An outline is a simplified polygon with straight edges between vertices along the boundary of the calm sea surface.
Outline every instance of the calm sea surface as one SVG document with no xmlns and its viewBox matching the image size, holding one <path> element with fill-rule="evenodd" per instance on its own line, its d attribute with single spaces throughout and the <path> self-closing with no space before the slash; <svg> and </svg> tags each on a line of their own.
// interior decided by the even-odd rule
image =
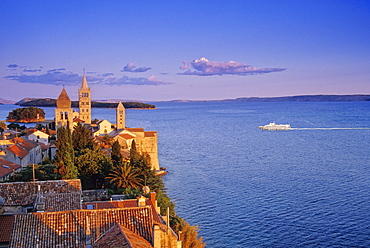
<svg viewBox="0 0 370 248">
<path fill-rule="evenodd" d="M 208 247 L 370 247 L 370 129 L 299 130 L 283 131 L 262 131 L 257 127 L 273 121 L 280 124 L 289 124 L 297 128 L 370 128 L 370 102 L 268 103 L 155 103 L 158 110 L 127 110 L 127 127 L 143 127 L 147 130 L 157 130 L 159 137 L 159 153 L 161 166 L 165 166 L 170 173 L 164 177 L 170 196 L 175 202 L 178 214 L 193 225 L 198 225 L 202 236 Z M 93 118 L 105 119 L 115 123 L 115 109 L 93 109 Z M 13 105 L 2 105 L 0 109 L 0 119 L 5 119 L 9 111 L 17 107 Z M 53 108 L 44 108 L 48 119 L 53 119 Z"/>
</svg>

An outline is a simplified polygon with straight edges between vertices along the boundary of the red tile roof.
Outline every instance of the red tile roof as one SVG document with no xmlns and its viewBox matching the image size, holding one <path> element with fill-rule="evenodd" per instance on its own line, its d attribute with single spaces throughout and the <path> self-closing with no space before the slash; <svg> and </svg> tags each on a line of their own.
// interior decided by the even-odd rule
<svg viewBox="0 0 370 248">
<path fill-rule="evenodd" d="M 15 171 L 22 167 L 21 166 L 21 165 L 16 164 L 9 161 L 5 160 L 1 158 L 0 159 L 0 178 L 1 178 L 13 172 L 13 170 Z"/>
<path fill-rule="evenodd" d="M 5 242 L 9 242 L 12 229 L 14 218 L 14 216 L 10 215 L 5 215 L 1 216 L 0 214 L 0 243 Z"/>
<path fill-rule="evenodd" d="M 133 139 L 136 137 L 127 133 L 123 133 L 125 134 L 120 134 L 119 136 L 125 139 Z"/>
<path fill-rule="evenodd" d="M 144 134 L 145 137 L 155 137 L 157 133 L 156 131 L 145 131 Z"/>
<path fill-rule="evenodd" d="M 128 199 L 130 200 L 116 201 L 103 201 L 87 203 L 82 203 L 82 209 L 89 209 L 89 207 L 93 209 L 102 209 L 121 208 L 138 207 L 137 200 L 135 199 Z M 156 211 L 151 200 L 150 199 L 146 199 L 146 206 L 147 206 L 151 207 L 153 215 L 153 219 L 156 223 L 160 223 L 162 224 L 166 223 L 163 220 Z"/>
<path fill-rule="evenodd" d="M 152 215 L 150 207 L 139 207 L 135 208 L 114 209 L 92 210 L 77 210 L 57 212 L 47 212 L 39 213 L 19 214 L 15 215 L 15 219 L 11 236 L 10 247 L 84 247 L 90 239 L 92 244 L 116 224 L 120 225 L 143 238 L 151 244 L 153 240 L 153 235 L 152 231 L 153 225 Z"/>
<path fill-rule="evenodd" d="M 74 117 L 73 122 L 79 123 L 83 123 L 84 121 L 79 118 L 75 118 Z"/>
<path fill-rule="evenodd" d="M 134 233 L 122 225 L 116 224 L 110 229 L 96 240 L 94 244 L 94 247 L 105 248 L 115 247 L 116 248 L 126 248 L 130 247 L 141 248 L 152 248 L 153 246 L 146 240 L 139 235 Z"/>
<path fill-rule="evenodd" d="M 9 151 L 15 155 L 21 158 L 23 158 L 28 154 L 28 150 L 25 149 L 15 144 L 13 145 L 12 145 L 6 148 L 7 151 Z"/>
<path fill-rule="evenodd" d="M 29 140 L 28 140 L 18 137 L 14 138 L 13 141 L 19 146 L 20 146 L 25 149 L 29 151 L 33 148 L 37 146 L 39 144 L 33 141 Z"/>
<path fill-rule="evenodd" d="M 81 184 L 79 179 L 74 179 L 70 180 L 54 180 L 48 181 L 24 182 L 0 183 L 0 195 L 4 200 L 4 206 L 25 206 L 33 204 L 38 193 L 38 185 L 40 185 L 40 190 L 39 194 L 43 197 L 46 208 L 50 211 L 54 211 L 76 209 L 80 209 L 81 193 Z"/>
<path fill-rule="evenodd" d="M 44 152 L 46 150 L 51 146 L 47 145 L 43 144 L 45 143 L 40 143 L 41 148 Z"/>
</svg>

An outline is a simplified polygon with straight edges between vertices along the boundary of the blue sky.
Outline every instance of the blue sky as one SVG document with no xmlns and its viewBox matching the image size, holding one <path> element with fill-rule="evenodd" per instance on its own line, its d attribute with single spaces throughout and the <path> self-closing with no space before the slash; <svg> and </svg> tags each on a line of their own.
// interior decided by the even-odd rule
<svg viewBox="0 0 370 248">
<path fill-rule="evenodd" d="M 370 94 L 370 2 L 357 0 L 345 1 L 296 1 L 257 0 L 203 1 L 92 1 L 25 1 L 1 0 L 0 5 L 0 98 L 18 100 L 27 97 L 47 97 L 56 98 L 64 85 L 71 98 L 76 99 L 84 67 L 93 99 L 119 99 L 148 101 L 181 99 L 198 100 L 205 99 L 210 100 L 243 97 L 263 97 L 314 94 Z"/>
</svg>

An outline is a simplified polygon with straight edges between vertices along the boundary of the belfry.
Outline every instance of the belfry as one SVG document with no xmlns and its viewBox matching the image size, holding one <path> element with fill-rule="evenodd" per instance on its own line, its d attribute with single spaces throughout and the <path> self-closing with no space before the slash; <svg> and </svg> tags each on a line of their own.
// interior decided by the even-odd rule
<svg viewBox="0 0 370 248">
<path fill-rule="evenodd" d="M 71 101 L 65 89 L 63 87 L 62 91 L 56 101 L 57 108 L 55 110 L 55 122 L 56 128 L 63 126 L 68 126 L 68 128 L 72 130 L 73 124 L 73 111 L 71 107 Z"/>
<path fill-rule="evenodd" d="M 85 72 L 82 78 L 81 88 L 80 86 L 79 90 L 79 119 L 80 119 L 86 123 L 84 124 L 91 124 L 91 94 L 90 89 L 88 86 L 87 80 L 85 74 Z"/>
</svg>

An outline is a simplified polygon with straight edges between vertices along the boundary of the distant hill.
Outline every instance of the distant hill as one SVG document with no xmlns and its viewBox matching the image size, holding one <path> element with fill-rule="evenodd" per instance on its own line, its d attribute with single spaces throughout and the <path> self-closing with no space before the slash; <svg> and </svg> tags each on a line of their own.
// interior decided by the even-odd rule
<svg viewBox="0 0 370 248">
<path fill-rule="evenodd" d="M 46 98 L 25 98 L 20 101 L 14 104 L 24 106 L 50 107 L 56 107 L 56 99 Z M 135 108 L 150 109 L 154 109 L 157 107 L 154 105 L 137 102 L 124 102 L 123 104 L 125 108 Z M 91 103 L 93 108 L 115 108 L 117 107 L 117 103 L 105 102 L 94 102 L 94 101 Z M 72 107 L 77 108 L 78 106 L 78 101 L 72 101 Z"/>
<path fill-rule="evenodd" d="M 345 101 L 370 101 L 370 95 L 301 95 L 299 96 L 295 96 L 273 97 L 267 97 L 263 98 L 255 97 L 243 98 L 231 99 L 226 99 L 221 101 L 226 102 L 312 102 Z"/>
<path fill-rule="evenodd" d="M 4 98 L 0 98 L 0 105 L 3 104 L 14 104 L 15 102 L 15 101 L 3 99 Z"/>
</svg>

